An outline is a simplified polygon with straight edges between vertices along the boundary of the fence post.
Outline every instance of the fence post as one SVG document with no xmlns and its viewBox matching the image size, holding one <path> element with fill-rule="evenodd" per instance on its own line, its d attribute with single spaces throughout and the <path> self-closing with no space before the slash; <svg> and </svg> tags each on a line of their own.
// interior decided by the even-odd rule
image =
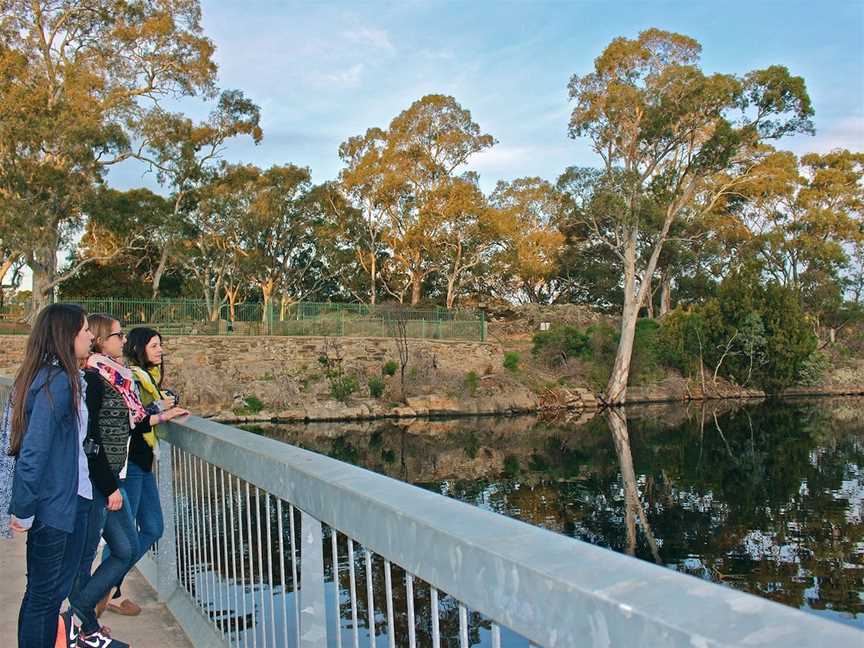
<svg viewBox="0 0 864 648">
<path fill-rule="evenodd" d="M 178 586 L 177 575 L 177 542 L 175 518 L 176 504 L 174 495 L 172 451 L 173 446 L 164 441 L 160 443 L 162 450 L 158 464 L 158 492 L 164 520 L 164 531 L 162 536 L 159 540 L 156 558 L 157 570 L 157 592 L 159 600 L 166 601 L 173 595 Z"/>
</svg>

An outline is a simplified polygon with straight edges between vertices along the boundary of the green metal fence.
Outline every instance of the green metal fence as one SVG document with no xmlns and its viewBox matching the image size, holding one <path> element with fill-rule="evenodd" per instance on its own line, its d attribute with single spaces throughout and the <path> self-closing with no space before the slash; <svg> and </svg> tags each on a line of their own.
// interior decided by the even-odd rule
<svg viewBox="0 0 864 648">
<path fill-rule="evenodd" d="M 376 305 L 335 303 L 301 302 L 286 305 L 254 303 L 224 304 L 215 309 L 209 308 L 203 300 L 185 299 L 154 299 L 100 298 L 73 301 L 92 313 L 106 313 L 119 320 L 126 326 L 150 325 L 168 335 L 257 335 L 367 337 L 394 337 L 403 322 L 407 337 L 428 339 L 482 341 L 486 340 L 486 323 L 483 311 L 439 308 L 421 309 L 407 308 L 392 304 Z M 0 332 L 21 333 L 27 331 L 20 324 L 29 310 L 29 304 L 0 307 Z"/>
</svg>

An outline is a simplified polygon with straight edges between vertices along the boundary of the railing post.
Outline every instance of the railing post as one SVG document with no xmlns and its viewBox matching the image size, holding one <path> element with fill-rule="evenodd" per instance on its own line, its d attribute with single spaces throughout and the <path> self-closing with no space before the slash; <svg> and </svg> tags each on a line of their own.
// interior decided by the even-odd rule
<svg viewBox="0 0 864 648">
<path fill-rule="evenodd" d="M 321 522 L 301 510 L 301 537 L 300 618 L 300 648 L 319 648 L 327 645 L 323 551 L 323 538 Z"/>
<path fill-rule="evenodd" d="M 160 441 L 161 451 L 158 467 L 158 485 L 159 497 L 164 519 L 164 532 L 158 543 L 158 549 L 156 557 L 157 567 L 157 592 L 159 600 L 164 601 L 168 600 L 178 587 L 177 576 L 177 542 L 175 516 L 176 508 L 175 503 L 172 456 L 172 447 L 168 442 Z"/>
</svg>

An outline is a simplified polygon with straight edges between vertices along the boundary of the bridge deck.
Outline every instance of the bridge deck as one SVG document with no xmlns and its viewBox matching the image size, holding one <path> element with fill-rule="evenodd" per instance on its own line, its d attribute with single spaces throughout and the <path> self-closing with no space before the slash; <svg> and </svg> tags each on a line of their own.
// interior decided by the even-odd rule
<svg viewBox="0 0 864 648">
<path fill-rule="evenodd" d="M 154 591 L 136 569 L 127 577 L 128 596 L 142 606 L 142 614 L 137 617 L 126 617 L 107 612 L 99 620 L 112 629 L 112 634 L 119 639 L 129 643 L 134 648 L 192 648 L 191 644 L 171 613 L 163 603 L 158 602 Z M 18 536 L 12 540 L 0 540 L 0 574 L 4 575 L 0 581 L 0 625 L 6 637 L 14 637 L 18 612 L 25 585 L 25 536 Z"/>
</svg>

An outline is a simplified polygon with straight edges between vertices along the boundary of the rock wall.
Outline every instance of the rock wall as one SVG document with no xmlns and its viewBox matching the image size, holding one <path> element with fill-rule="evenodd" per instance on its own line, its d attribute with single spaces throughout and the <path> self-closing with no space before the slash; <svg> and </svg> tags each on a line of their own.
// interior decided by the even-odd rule
<svg viewBox="0 0 864 648">
<path fill-rule="evenodd" d="M 389 360 L 398 361 L 399 356 L 393 338 L 364 338 L 201 336 L 176 336 L 166 338 L 166 382 L 181 395 L 181 402 L 207 415 L 239 408 L 246 397 L 255 396 L 271 412 L 307 406 L 330 399 L 330 384 L 318 359 L 325 353 L 341 357 L 344 373 L 357 377 L 358 387 L 355 398 L 369 397 L 368 378 L 382 375 L 382 367 Z M 409 358 L 406 373 L 406 394 L 411 395 L 442 393 L 457 398 L 465 388 L 465 379 L 469 372 L 474 372 L 481 380 L 502 369 L 503 353 L 498 344 L 444 341 L 409 340 Z M 0 374 L 12 375 L 22 360 L 26 336 L 0 335 Z M 398 397 L 398 370 L 396 376 L 384 377 L 386 388 L 380 400 L 385 403 Z"/>
</svg>

